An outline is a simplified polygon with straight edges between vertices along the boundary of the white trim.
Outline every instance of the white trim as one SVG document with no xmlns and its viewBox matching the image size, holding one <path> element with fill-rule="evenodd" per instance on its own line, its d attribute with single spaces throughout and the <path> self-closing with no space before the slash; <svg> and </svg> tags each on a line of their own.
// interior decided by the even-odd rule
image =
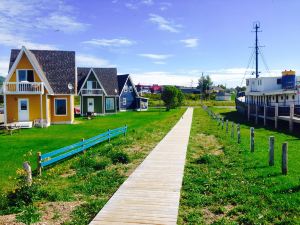
<svg viewBox="0 0 300 225">
<path fill-rule="evenodd" d="M 46 90 L 47 88 L 48 93 L 53 93 L 53 91 L 46 77 L 43 73 L 39 65 L 37 65 L 34 63 L 30 52 L 23 46 L 18 55 L 16 59 L 8 73 L 7 78 L 6 76 L 5 82 L 8 82 L 10 79 L 12 75 L 16 69 L 18 64 L 22 57 L 24 53 L 27 57 L 29 61 L 33 67 L 33 69 L 34 69 L 41 80 L 45 85 Z"/>
<path fill-rule="evenodd" d="M 28 122 L 30 119 L 30 107 L 29 98 L 18 98 L 18 117 L 18 121 L 20 121 L 19 114 L 20 109 L 19 106 L 20 108 L 20 103 L 19 102 L 22 100 L 26 100 L 27 101 L 27 105 L 28 117 Z"/>
<path fill-rule="evenodd" d="M 72 97 L 71 95 L 70 97 L 70 116 L 72 119 L 72 122 L 74 121 L 75 114 L 74 110 L 75 108 L 74 101 L 74 96 Z M 72 117 L 72 113 L 73 115 L 73 119 Z"/>
<path fill-rule="evenodd" d="M 4 94 L 4 123 L 6 126 L 7 122 L 7 115 L 6 102 L 6 94 Z"/>
<path fill-rule="evenodd" d="M 54 116 L 67 116 L 68 114 L 68 107 L 67 106 L 68 102 L 67 98 L 58 98 L 54 98 Z M 56 106 L 55 101 L 56 99 L 59 100 L 66 100 L 66 114 L 62 115 L 57 115 L 56 112 Z"/>
<path fill-rule="evenodd" d="M 101 83 L 98 78 L 94 70 L 92 69 L 94 68 L 91 68 L 82 85 L 78 93 L 78 95 L 81 94 L 81 90 L 82 90 L 84 86 L 87 81 L 87 80 L 90 75 L 92 71 L 94 75 L 99 84 L 105 95 L 107 95 L 107 94 Z"/>
<path fill-rule="evenodd" d="M 40 114 L 41 118 L 41 122 L 42 120 L 41 126 L 43 129 L 43 107 L 42 102 L 43 104 L 42 98 L 42 94 L 40 94 L 40 112 L 41 116 Z"/>
<path fill-rule="evenodd" d="M 48 122 L 50 125 L 50 121 L 48 120 L 49 116 L 48 109 L 48 94 L 46 94 L 45 97 L 46 101 L 45 99 L 46 109 L 46 121 L 48 127 Z"/>
</svg>

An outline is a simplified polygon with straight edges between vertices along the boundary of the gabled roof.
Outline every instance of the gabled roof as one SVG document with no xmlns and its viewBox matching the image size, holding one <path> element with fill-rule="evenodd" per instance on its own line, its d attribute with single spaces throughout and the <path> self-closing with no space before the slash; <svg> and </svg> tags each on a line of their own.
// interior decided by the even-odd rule
<svg viewBox="0 0 300 225">
<path fill-rule="evenodd" d="M 75 72 L 75 51 L 67 51 L 45 50 L 29 50 L 23 47 L 22 50 L 25 49 L 25 53 L 29 54 L 30 59 L 34 65 L 32 65 L 37 67 L 46 79 L 44 81 L 46 86 L 49 85 L 53 91 L 54 94 L 74 94 L 75 92 L 76 75 Z M 12 68 L 18 56 L 21 51 L 20 49 L 12 49 L 10 59 L 9 70 Z M 74 88 L 71 92 L 68 88 L 68 84 L 72 84 Z M 39 71 L 36 72 L 39 73 Z"/>
<path fill-rule="evenodd" d="M 103 87 L 107 95 L 118 95 L 118 88 L 117 73 L 117 69 L 115 68 L 97 68 L 83 67 L 79 67 L 77 68 L 78 82 L 78 89 L 79 91 L 84 84 L 84 83 L 91 70 L 95 73 L 94 74 L 99 81 Z"/>
<path fill-rule="evenodd" d="M 121 92 L 122 91 L 127 80 L 129 76 L 129 74 L 124 74 L 126 75 L 119 75 L 117 76 L 118 80 L 118 87 L 120 94 Z"/>
<path fill-rule="evenodd" d="M 130 80 L 131 83 L 134 91 L 136 94 L 136 96 L 140 96 L 139 95 L 134 84 L 131 79 L 130 75 L 128 74 L 124 74 L 126 75 L 120 75 L 116 76 L 118 77 L 119 93 L 120 97 L 123 91 L 125 83 L 126 85 L 127 80 Z"/>
</svg>

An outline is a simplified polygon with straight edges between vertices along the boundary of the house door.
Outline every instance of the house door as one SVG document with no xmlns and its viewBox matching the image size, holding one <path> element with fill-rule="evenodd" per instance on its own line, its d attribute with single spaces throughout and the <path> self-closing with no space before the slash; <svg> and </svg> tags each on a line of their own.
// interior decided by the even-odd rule
<svg viewBox="0 0 300 225">
<path fill-rule="evenodd" d="M 29 103 L 28 99 L 18 99 L 18 120 L 21 121 L 29 121 Z"/>
<path fill-rule="evenodd" d="M 87 111 L 90 112 L 94 112 L 94 98 L 88 98 L 87 101 L 88 105 L 87 103 L 88 107 Z"/>
</svg>

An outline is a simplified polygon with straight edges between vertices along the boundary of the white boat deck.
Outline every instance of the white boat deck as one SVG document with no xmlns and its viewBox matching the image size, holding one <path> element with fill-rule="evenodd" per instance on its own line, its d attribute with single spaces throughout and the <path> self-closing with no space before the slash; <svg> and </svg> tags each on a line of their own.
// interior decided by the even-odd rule
<svg viewBox="0 0 300 225">
<path fill-rule="evenodd" d="M 126 224 L 130 225 L 141 224 L 171 224 L 175 225 L 177 222 L 180 194 L 182 183 L 186 154 L 189 138 L 192 120 L 193 108 L 188 108 L 184 115 L 172 129 L 152 151 L 148 156 L 141 164 L 129 177 L 121 186 L 97 215 L 90 224 L 92 225 L 113 224 Z"/>
</svg>

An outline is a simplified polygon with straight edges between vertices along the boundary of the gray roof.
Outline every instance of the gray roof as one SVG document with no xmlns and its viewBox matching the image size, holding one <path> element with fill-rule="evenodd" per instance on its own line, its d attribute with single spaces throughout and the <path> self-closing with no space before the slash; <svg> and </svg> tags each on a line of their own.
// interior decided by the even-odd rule
<svg viewBox="0 0 300 225">
<path fill-rule="evenodd" d="M 121 95 L 121 91 L 122 91 L 125 84 L 129 76 L 129 74 L 124 74 L 126 75 L 119 75 L 117 76 L 118 80 L 119 95 L 120 93 Z"/>
<path fill-rule="evenodd" d="M 108 95 L 118 95 L 118 86 L 117 73 L 117 69 L 115 68 L 95 68 L 79 67 L 77 68 L 78 80 L 78 89 L 79 91 L 91 68 L 95 73 L 95 75 L 101 83 L 107 94 Z"/>
<path fill-rule="evenodd" d="M 75 88 L 75 76 L 76 78 L 75 69 L 75 51 L 66 51 L 44 50 L 28 50 L 31 55 L 31 57 L 34 61 L 38 63 L 46 77 L 52 89 L 55 94 L 75 94 L 74 88 L 71 92 L 68 88 L 68 84 L 71 83 Z M 17 49 L 12 49 L 11 54 L 9 68 L 10 69 L 15 61 L 18 55 L 21 50 Z"/>
</svg>

